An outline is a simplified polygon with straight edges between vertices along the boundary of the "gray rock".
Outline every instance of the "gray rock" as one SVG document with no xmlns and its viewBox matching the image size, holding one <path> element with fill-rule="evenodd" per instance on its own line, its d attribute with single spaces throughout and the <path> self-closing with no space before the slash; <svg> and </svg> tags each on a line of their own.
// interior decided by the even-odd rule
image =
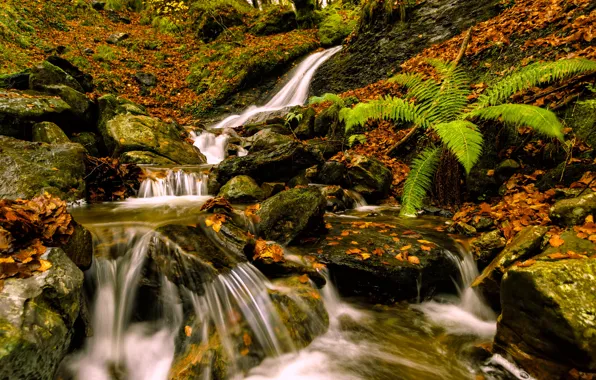
<svg viewBox="0 0 596 380">
<path fill-rule="evenodd" d="M 19 140 L 4 136 L 0 136 L 0 198 L 16 199 L 21 198 L 32 198 L 46 191 L 68 201 L 78 200 L 85 197 L 85 183 L 83 179 L 85 175 L 84 154 L 85 150 L 81 145 L 73 143 L 53 144 L 35 143 Z"/>
<path fill-rule="evenodd" d="M 34 123 L 45 121 L 53 122 L 59 125 L 66 125 L 71 119 L 71 107 L 63 100 L 48 96 L 37 96 L 35 97 L 0 97 L 0 135 L 10 136 L 21 139 L 31 139 L 32 135 L 32 127 Z"/>
<path fill-rule="evenodd" d="M 93 239 L 90 231 L 81 225 L 77 223 L 74 231 L 66 244 L 61 247 L 67 255 L 76 266 L 82 270 L 86 270 L 91 267 L 93 256 Z"/>
<path fill-rule="evenodd" d="M 140 85 L 148 87 L 155 87 L 157 84 L 157 77 L 153 74 L 140 71 L 138 71 L 134 76 L 135 79 Z"/>
<path fill-rule="evenodd" d="M 219 196 L 226 198 L 232 202 L 245 203 L 252 203 L 260 201 L 265 198 L 265 193 L 251 177 L 245 175 L 241 175 L 233 178 L 224 185 L 219 192 Z"/>
<path fill-rule="evenodd" d="M 116 44 L 129 38 L 129 34 L 122 32 L 118 32 L 110 35 L 106 40 L 109 44 Z"/>
<path fill-rule="evenodd" d="M 66 135 L 56 124 L 49 122 L 41 122 L 33 125 L 32 133 L 34 142 L 41 142 L 50 144 L 54 144 L 69 143 L 70 141 Z"/>
<path fill-rule="evenodd" d="M 37 273 L 26 279 L 7 279 L 0 293 L 0 378 L 11 379 L 53 379 L 58 366 L 67 352 L 74 332 L 74 324 L 79 314 L 82 297 L 83 273 L 68 258 L 61 249 L 51 248 L 47 257 L 53 266 L 45 272 Z"/>
<path fill-rule="evenodd" d="M 596 210 L 596 193 L 589 193 L 576 198 L 574 198 L 561 200 L 555 203 L 551 208 L 549 212 L 549 216 L 552 221 L 563 226 L 570 226 L 583 224 L 586 217 L 590 215 L 593 215 Z"/>
<path fill-rule="evenodd" d="M 71 136 L 70 140 L 75 143 L 81 144 L 86 150 L 89 155 L 96 157 L 100 157 L 100 152 L 103 150 L 101 146 L 101 142 L 99 138 L 95 133 L 91 132 L 82 132 L 80 133 L 75 133 Z"/>
<path fill-rule="evenodd" d="M 62 69 L 47 61 L 43 61 L 40 65 L 34 67 L 31 71 L 29 82 L 29 88 L 36 90 L 43 90 L 45 86 L 62 85 L 69 87 L 81 93 L 85 92 L 83 88 L 75 78 Z"/>
<path fill-rule="evenodd" d="M 250 149 L 251 153 L 275 148 L 279 145 L 282 145 L 293 141 L 292 137 L 274 132 L 270 129 L 263 129 L 247 139 L 248 142 L 252 143 Z"/>
<path fill-rule="evenodd" d="M 162 165 L 167 166 L 172 165 L 176 165 L 176 162 L 152 152 L 142 151 L 129 151 L 124 153 L 120 157 L 120 162 L 125 163 L 129 163 L 149 165 Z"/>
<path fill-rule="evenodd" d="M 350 158 L 350 166 L 348 169 L 348 176 L 352 184 L 352 189 L 362 195 L 368 202 L 375 202 L 388 196 L 392 180 L 392 174 L 389 169 L 376 159 L 360 155 L 355 155 Z"/>
</svg>

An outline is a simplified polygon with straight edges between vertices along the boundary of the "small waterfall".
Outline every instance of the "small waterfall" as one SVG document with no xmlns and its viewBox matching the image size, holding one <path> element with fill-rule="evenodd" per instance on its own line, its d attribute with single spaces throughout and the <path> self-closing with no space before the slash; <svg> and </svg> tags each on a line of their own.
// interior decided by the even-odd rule
<svg viewBox="0 0 596 380">
<path fill-rule="evenodd" d="M 164 170 L 145 169 L 147 177 L 141 184 L 138 194 L 138 198 L 147 198 L 169 196 L 202 196 L 207 195 L 207 175 L 202 173 L 190 172 L 186 172 L 182 169 L 174 170 Z"/>
<path fill-rule="evenodd" d="M 369 205 L 361 194 L 355 191 L 351 190 L 344 190 L 346 197 L 350 198 L 353 200 L 354 208 L 356 209 L 367 206 Z"/>
<path fill-rule="evenodd" d="M 224 133 L 217 136 L 211 132 L 204 131 L 198 136 L 194 136 L 194 144 L 207 159 L 207 164 L 217 164 L 225 159 L 227 155 L 227 144 L 230 136 Z"/>
<path fill-rule="evenodd" d="M 235 127 L 241 125 L 257 116 L 265 117 L 267 114 L 294 106 L 303 105 L 307 99 L 311 81 L 316 71 L 321 65 L 339 51 L 343 48 L 339 46 L 319 52 L 313 53 L 302 62 L 295 70 L 290 80 L 268 103 L 263 106 L 252 106 L 239 115 L 233 115 L 228 117 L 213 127 L 216 128 Z"/>
</svg>

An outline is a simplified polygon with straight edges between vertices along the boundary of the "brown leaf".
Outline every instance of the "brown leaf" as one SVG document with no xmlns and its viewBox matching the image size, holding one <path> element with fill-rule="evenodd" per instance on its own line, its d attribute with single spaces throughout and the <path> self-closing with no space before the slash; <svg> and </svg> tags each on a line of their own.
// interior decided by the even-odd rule
<svg viewBox="0 0 596 380">
<path fill-rule="evenodd" d="M 408 258 L 408 262 L 410 262 L 412 264 L 416 264 L 416 265 L 420 264 L 420 261 L 418 257 L 414 256 L 409 256 Z"/>
<path fill-rule="evenodd" d="M 553 235 L 549 240 L 549 244 L 554 247 L 556 248 L 564 244 L 566 242 L 558 235 Z"/>
<path fill-rule="evenodd" d="M 187 325 L 184 328 L 185 335 L 188 337 L 190 337 L 192 334 L 192 327 Z"/>
</svg>

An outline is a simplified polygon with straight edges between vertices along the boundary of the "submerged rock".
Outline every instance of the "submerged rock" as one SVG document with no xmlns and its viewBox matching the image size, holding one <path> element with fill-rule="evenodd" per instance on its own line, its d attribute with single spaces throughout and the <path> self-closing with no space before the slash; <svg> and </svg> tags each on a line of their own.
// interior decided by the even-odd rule
<svg viewBox="0 0 596 380">
<path fill-rule="evenodd" d="M 0 136 L 0 198 L 16 199 L 21 198 L 32 198 L 46 191 L 63 199 L 72 201 L 85 198 L 85 180 L 84 149 L 81 145 L 73 143 L 51 144 L 35 143 L 19 140 L 4 136 Z"/>
<path fill-rule="evenodd" d="M 0 292 L 0 378 L 11 379 L 53 379 L 58 366 L 67 352 L 74 332 L 74 324 L 79 314 L 82 299 L 83 273 L 72 263 L 60 248 L 49 249 L 47 260 L 53 265 L 46 272 L 38 273 L 27 279 L 5 279 L 4 287 Z"/>
<path fill-rule="evenodd" d="M 348 176 L 352 184 L 352 189 L 362 195 L 367 201 L 372 202 L 385 198 L 388 196 L 392 180 L 392 175 L 389 169 L 376 159 L 360 155 L 356 155 L 350 158 L 350 166 L 348 169 Z"/>
<path fill-rule="evenodd" d="M 233 202 L 246 203 L 252 203 L 260 201 L 264 199 L 265 193 L 251 177 L 245 175 L 241 175 L 233 178 L 224 185 L 220 190 L 219 195 Z"/>
<path fill-rule="evenodd" d="M 574 198 L 561 200 L 555 203 L 550 209 L 549 216 L 552 221 L 563 226 L 570 226 L 583 224 L 586 217 L 590 215 L 593 216 L 596 211 L 596 193 L 591 193 Z"/>
<path fill-rule="evenodd" d="M 542 241 L 544 236 L 549 228 L 545 226 L 532 226 L 527 227 L 520 231 L 509 245 L 486 267 L 478 278 L 473 282 L 472 287 L 478 288 L 482 293 L 493 309 L 500 310 L 500 292 L 501 280 L 503 276 L 515 262 L 526 260 L 539 253 Z"/>
<path fill-rule="evenodd" d="M 274 240 L 282 244 L 288 244 L 305 235 L 313 235 L 324 228 L 324 222 L 323 217 L 326 205 L 326 199 L 316 187 L 309 187 L 307 188 L 296 188 L 283 191 L 261 203 L 261 207 L 257 214 L 260 219 L 257 228 L 260 234 L 268 240 Z"/>
<path fill-rule="evenodd" d="M 51 144 L 69 143 L 70 141 L 62 129 L 55 124 L 50 122 L 42 122 L 34 125 L 32 132 L 32 140 L 35 142 L 41 142 Z"/>
<path fill-rule="evenodd" d="M 528 267 L 512 267 L 502 280 L 502 313 L 499 321 L 495 340 L 498 347 L 508 353 L 537 379 L 560 379 L 573 368 L 585 372 L 596 372 L 596 288 L 594 279 L 596 278 L 596 259 L 573 259 L 550 262 L 537 262 Z"/>
</svg>

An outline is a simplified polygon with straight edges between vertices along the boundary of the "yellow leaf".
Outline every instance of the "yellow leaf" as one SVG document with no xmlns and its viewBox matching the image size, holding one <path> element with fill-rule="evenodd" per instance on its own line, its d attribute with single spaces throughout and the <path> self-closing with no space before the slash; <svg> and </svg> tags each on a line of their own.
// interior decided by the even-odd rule
<svg viewBox="0 0 596 380">
<path fill-rule="evenodd" d="M 553 235 L 549 240 L 550 245 L 556 248 L 564 244 L 566 242 L 558 235 Z"/>
<path fill-rule="evenodd" d="M 40 266 L 38 269 L 39 272 L 44 272 L 51 268 L 52 266 L 51 262 L 48 261 L 43 259 L 39 259 L 40 265 Z"/>
<path fill-rule="evenodd" d="M 363 260 L 365 260 L 369 258 L 370 258 L 371 255 L 367 253 L 363 253 L 359 256 L 361 256 Z"/>
<path fill-rule="evenodd" d="M 192 327 L 187 325 L 186 327 L 185 325 L 184 331 L 186 336 L 189 337 L 192 335 Z"/>
<path fill-rule="evenodd" d="M 410 262 L 412 264 L 420 264 L 420 261 L 418 257 L 414 256 L 409 256 L 408 258 L 408 262 Z"/>
<path fill-rule="evenodd" d="M 407 245 L 402 247 L 401 246 L 400 251 L 405 251 L 411 248 L 413 246 L 409 245 Z"/>
</svg>

